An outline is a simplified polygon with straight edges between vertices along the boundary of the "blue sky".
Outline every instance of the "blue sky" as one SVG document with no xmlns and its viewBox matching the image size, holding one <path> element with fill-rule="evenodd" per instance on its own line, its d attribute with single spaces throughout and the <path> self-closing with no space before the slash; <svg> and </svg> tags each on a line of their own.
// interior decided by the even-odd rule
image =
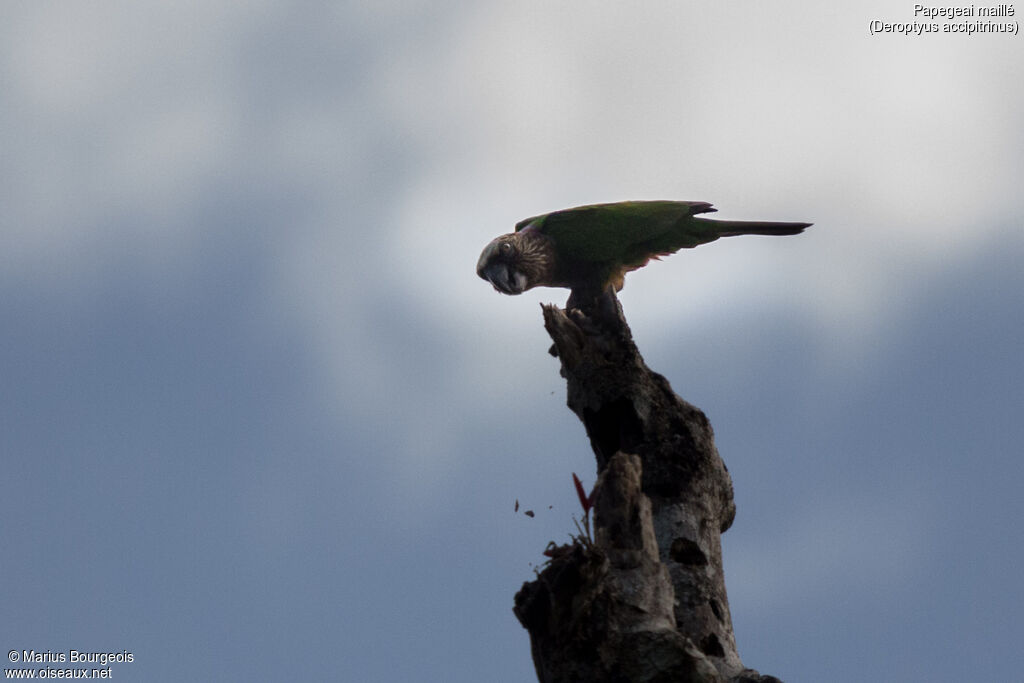
<svg viewBox="0 0 1024 683">
<path fill-rule="evenodd" d="M 712 201 L 726 218 L 815 221 L 800 238 L 724 240 L 631 273 L 620 298 L 646 361 L 710 417 L 736 489 L 738 517 L 722 543 L 739 651 L 745 663 L 789 682 L 1010 680 L 1020 669 L 1021 611 L 1024 362 L 1024 194 L 1024 59 L 1016 36 L 869 36 L 869 20 L 912 21 L 912 5 L 878 2 L 866 5 L 683 3 L 323 3 L 246 2 L 8 3 L 0 30 L 0 374 L 1 644 L 9 649 L 131 651 L 136 661 L 112 666 L 121 680 L 525 681 L 533 677 L 527 638 L 511 612 L 513 594 L 539 563 L 547 541 L 567 539 L 576 509 L 570 472 L 593 482 L 594 464 L 582 427 L 569 410 L 537 305 L 567 296 L 552 289 L 503 298 L 474 276 L 483 244 L 525 216 L 583 203 L 652 197 Z M 536 518 L 512 513 L 517 498 Z"/>
</svg>

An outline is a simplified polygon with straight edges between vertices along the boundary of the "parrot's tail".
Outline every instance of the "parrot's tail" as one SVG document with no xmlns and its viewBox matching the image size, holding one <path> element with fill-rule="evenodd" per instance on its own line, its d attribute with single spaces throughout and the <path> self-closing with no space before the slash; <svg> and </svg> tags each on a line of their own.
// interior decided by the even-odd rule
<svg viewBox="0 0 1024 683">
<path fill-rule="evenodd" d="M 773 222 L 716 220 L 708 219 L 695 219 L 707 221 L 714 224 L 720 235 L 724 237 L 750 234 L 763 235 L 794 235 L 803 232 L 805 228 L 810 227 L 813 223 L 797 222 Z"/>
</svg>

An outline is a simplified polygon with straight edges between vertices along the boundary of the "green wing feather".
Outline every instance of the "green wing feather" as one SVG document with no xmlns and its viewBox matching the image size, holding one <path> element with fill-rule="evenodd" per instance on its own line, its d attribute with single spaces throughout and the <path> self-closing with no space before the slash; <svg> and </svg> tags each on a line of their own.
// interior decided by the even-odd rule
<svg viewBox="0 0 1024 683">
<path fill-rule="evenodd" d="M 571 260 L 640 268 L 650 257 L 672 253 L 682 248 L 692 247 L 717 239 L 720 235 L 713 222 L 693 220 L 693 215 L 715 211 L 709 203 L 677 201 L 631 201 L 583 206 L 525 219 L 516 225 L 517 232 L 531 226 L 554 239 L 558 252 Z"/>
<path fill-rule="evenodd" d="M 551 238 L 556 252 L 558 266 L 553 278 L 561 286 L 598 285 L 602 288 L 610 284 L 621 290 L 625 273 L 643 266 L 651 259 L 710 242 L 721 237 L 746 234 L 783 235 L 797 234 L 811 224 L 801 223 L 711 220 L 697 215 L 716 211 L 710 203 L 679 201 L 628 201 L 616 203 L 589 205 L 563 210 L 526 219 L 517 224 L 516 231 L 534 230 Z"/>
</svg>

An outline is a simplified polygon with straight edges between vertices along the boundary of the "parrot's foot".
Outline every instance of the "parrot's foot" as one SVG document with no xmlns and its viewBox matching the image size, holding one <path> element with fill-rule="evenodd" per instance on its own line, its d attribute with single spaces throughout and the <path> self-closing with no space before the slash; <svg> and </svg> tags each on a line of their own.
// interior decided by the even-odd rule
<svg viewBox="0 0 1024 683">
<path fill-rule="evenodd" d="M 590 290 L 572 289 L 565 308 L 567 313 L 575 310 L 599 325 L 608 328 L 615 328 L 620 327 L 624 324 L 623 311 L 613 288 L 610 286 L 602 290 Z"/>
</svg>

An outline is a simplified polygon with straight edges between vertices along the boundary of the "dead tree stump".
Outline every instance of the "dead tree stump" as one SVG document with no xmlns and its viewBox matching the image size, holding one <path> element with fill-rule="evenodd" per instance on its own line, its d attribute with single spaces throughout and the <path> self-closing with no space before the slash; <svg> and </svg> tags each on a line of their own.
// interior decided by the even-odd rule
<svg viewBox="0 0 1024 683">
<path fill-rule="evenodd" d="M 568 386 L 568 405 L 584 424 L 598 464 L 594 543 L 581 539 L 557 549 L 536 580 L 526 583 L 515 597 L 515 614 L 530 634 L 531 650 L 541 683 L 718 681 L 771 683 L 779 680 L 744 668 L 736 648 L 723 574 L 720 537 L 736 516 L 731 478 L 715 447 L 711 425 L 702 412 L 676 395 L 665 378 L 647 368 L 637 349 L 617 298 L 609 291 L 594 297 L 571 296 L 567 311 L 550 304 L 543 306 L 544 322 Z"/>
</svg>

